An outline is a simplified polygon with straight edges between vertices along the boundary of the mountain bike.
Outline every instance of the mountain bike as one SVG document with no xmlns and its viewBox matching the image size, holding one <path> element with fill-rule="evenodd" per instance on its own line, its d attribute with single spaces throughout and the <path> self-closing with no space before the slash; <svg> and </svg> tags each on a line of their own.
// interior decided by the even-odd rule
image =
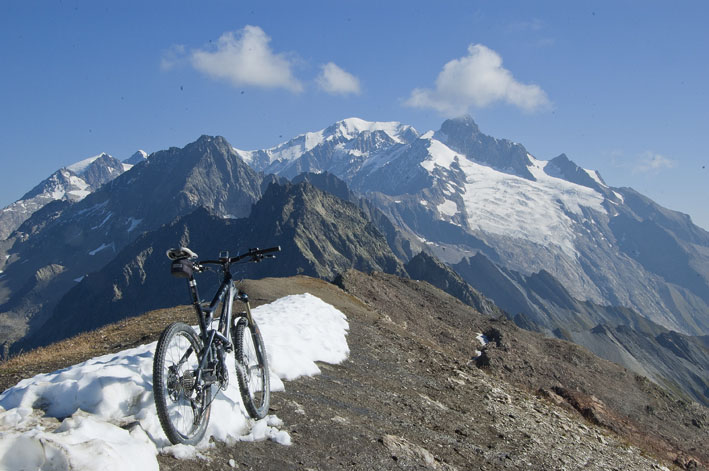
<svg viewBox="0 0 709 471">
<path fill-rule="evenodd" d="M 167 257 L 172 260 L 171 272 L 175 277 L 187 279 L 193 306 L 199 320 L 199 332 L 183 322 L 172 323 L 162 333 L 158 341 L 153 363 L 153 390 L 157 412 L 162 428 L 172 444 L 196 444 L 204 437 L 210 416 L 211 405 L 219 391 L 227 388 L 229 380 L 226 359 L 227 353 L 234 352 L 239 390 L 247 413 L 254 419 L 264 418 L 269 408 L 270 392 L 266 350 L 258 327 L 251 314 L 248 295 L 236 287 L 231 271 L 233 265 L 252 262 L 259 262 L 265 258 L 275 258 L 274 252 L 280 251 L 280 246 L 264 249 L 253 248 L 235 257 L 229 257 L 229 252 L 222 252 L 217 260 L 196 261 L 197 255 L 187 247 L 167 250 Z M 194 275 L 209 270 L 221 271 L 222 281 L 209 305 L 200 300 Z M 235 298 L 243 303 L 244 311 L 232 316 L 232 309 Z M 221 311 L 217 319 L 215 315 L 221 304 Z"/>
</svg>

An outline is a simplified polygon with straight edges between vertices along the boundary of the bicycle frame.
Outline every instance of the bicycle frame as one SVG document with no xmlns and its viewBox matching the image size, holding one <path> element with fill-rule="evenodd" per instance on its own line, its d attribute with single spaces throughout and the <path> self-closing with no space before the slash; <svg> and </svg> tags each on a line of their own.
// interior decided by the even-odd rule
<svg viewBox="0 0 709 471">
<path fill-rule="evenodd" d="M 199 297 L 196 279 L 191 276 L 188 282 L 192 303 L 198 318 L 201 338 L 204 346 L 199 356 L 201 360 L 196 379 L 199 385 L 202 379 L 202 374 L 206 369 L 209 362 L 217 360 L 225 365 L 224 351 L 230 352 L 234 346 L 231 337 L 233 303 L 236 297 L 245 304 L 245 317 L 249 325 L 253 325 L 253 321 L 248 296 L 236 288 L 231 271 L 231 264 L 228 258 L 219 260 L 210 260 L 199 262 L 200 265 L 209 264 L 221 265 L 223 274 L 223 280 L 208 307 L 204 307 Z M 215 318 L 215 313 L 221 302 L 222 308 L 217 329 L 211 328 Z M 212 348 L 217 338 L 227 348 Z M 213 357 L 215 353 L 219 355 L 218 359 Z"/>
</svg>

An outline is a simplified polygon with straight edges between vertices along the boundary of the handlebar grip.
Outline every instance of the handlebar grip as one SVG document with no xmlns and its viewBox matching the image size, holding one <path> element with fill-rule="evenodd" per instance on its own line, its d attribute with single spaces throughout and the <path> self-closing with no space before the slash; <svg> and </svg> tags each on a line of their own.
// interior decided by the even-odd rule
<svg viewBox="0 0 709 471">
<path fill-rule="evenodd" d="M 281 251 L 281 247 L 279 246 L 269 248 L 260 250 L 259 251 L 261 254 L 265 254 L 270 253 L 277 252 Z"/>
</svg>

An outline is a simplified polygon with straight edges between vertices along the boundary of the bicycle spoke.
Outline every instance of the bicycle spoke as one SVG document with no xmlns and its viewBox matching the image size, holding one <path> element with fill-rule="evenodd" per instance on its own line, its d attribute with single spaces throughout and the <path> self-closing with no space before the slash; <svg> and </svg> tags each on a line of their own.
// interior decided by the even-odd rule
<svg viewBox="0 0 709 471">
<path fill-rule="evenodd" d="M 204 397 L 205 393 L 196 382 L 196 372 L 199 367 L 199 359 L 197 353 L 200 349 L 198 338 L 190 327 L 184 324 L 177 323 L 166 329 L 158 343 L 154 366 L 154 388 L 155 400 L 159 418 L 168 437 L 172 443 L 184 443 L 195 444 L 200 440 L 206 428 L 209 406 Z"/>
</svg>

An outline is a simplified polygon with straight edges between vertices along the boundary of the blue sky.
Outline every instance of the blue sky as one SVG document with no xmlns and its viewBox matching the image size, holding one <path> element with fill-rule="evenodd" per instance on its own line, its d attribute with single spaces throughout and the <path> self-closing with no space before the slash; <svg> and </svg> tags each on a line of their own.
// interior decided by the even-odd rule
<svg viewBox="0 0 709 471">
<path fill-rule="evenodd" d="M 598 170 L 611 186 L 631 186 L 664 206 L 690 214 L 696 223 L 709 230 L 709 154 L 704 141 L 709 135 L 709 2 L 551 2 L 398 1 L 220 2 L 40 2 L 0 1 L 0 173 L 0 208 L 14 201 L 56 169 L 104 151 L 124 160 L 139 148 L 150 152 L 191 142 L 202 134 L 223 135 L 237 148 L 268 148 L 303 132 L 318 130 L 352 115 L 371 121 L 401 121 L 423 131 L 438 129 L 445 118 L 467 111 L 485 133 L 523 143 L 536 158 L 549 159 L 563 152 L 580 165 Z"/>
</svg>

